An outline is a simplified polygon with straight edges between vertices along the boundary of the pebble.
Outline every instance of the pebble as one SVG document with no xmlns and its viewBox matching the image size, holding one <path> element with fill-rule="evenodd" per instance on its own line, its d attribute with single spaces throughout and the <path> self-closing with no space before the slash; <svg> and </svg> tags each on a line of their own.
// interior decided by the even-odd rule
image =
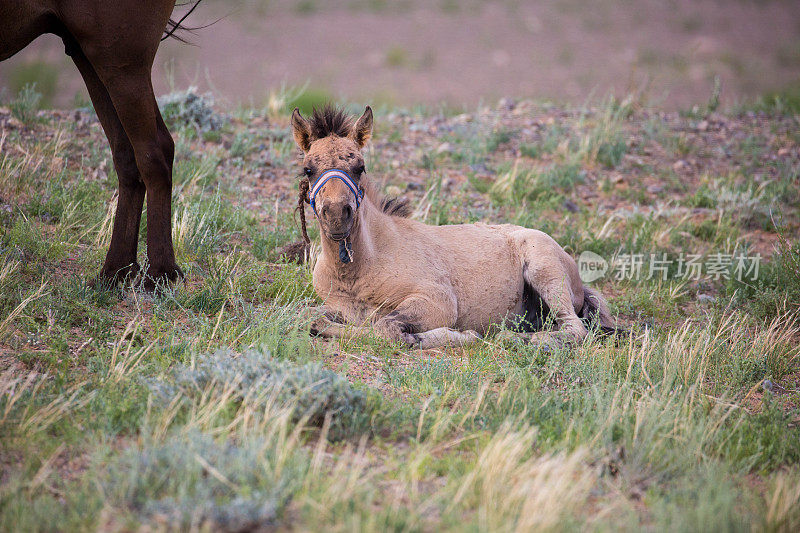
<svg viewBox="0 0 800 533">
<path fill-rule="evenodd" d="M 454 146 L 450 143 L 446 142 L 441 144 L 437 147 L 436 152 L 438 154 L 448 153 L 452 153 L 454 150 Z"/>
<path fill-rule="evenodd" d="M 673 170 L 677 172 L 690 169 L 690 167 L 689 163 L 685 160 L 682 159 L 677 161 L 672 165 Z"/>
<path fill-rule="evenodd" d="M 715 297 L 707 294 L 701 293 L 697 295 L 697 300 L 701 303 L 711 303 L 715 301 L 716 299 Z"/>
<path fill-rule="evenodd" d="M 563 203 L 563 207 L 568 211 L 574 213 L 579 212 L 580 208 L 577 204 L 572 201 L 568 199 L 566 199 Z"/>
<path fill-rule="evenodd" d="M 513 110 L 516 106 L 516 101 L 510 98 L 501 98 L 498 103 L 497 108 L 507 110 Z"/>
</svg>

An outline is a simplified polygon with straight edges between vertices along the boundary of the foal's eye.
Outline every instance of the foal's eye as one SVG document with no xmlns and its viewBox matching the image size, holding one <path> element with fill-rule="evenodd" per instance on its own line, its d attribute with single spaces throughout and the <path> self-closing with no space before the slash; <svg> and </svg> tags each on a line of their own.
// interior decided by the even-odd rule
<svg viewBox="0 0 800 533">
<path fill-rule="evenodd" d="M 303 170 L 304 174 L 309 177 L 310 177 L 314 174 L 313 173 L 312 169 L 305 167 Z"/>
</svg>

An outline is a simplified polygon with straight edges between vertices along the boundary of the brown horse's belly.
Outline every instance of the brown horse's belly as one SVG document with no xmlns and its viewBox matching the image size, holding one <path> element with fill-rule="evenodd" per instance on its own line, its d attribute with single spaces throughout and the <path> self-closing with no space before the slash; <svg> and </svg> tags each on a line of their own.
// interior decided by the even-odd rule
<svg viewBox="0 0 800 533">
<path fill-rule="evenodd" d="M 455 328 L 462 330 L 471 329 L 483 333 L 492 325 L 497 325 L 523 313 L 524 281 L 520 259 L 512 242 L 494 226 L 475 225 L 445 226 L 439 227 L 449 252 L 451 273 L 450 280 L 456 292 L 458 304 L 458 317 Z"/>
</svg>

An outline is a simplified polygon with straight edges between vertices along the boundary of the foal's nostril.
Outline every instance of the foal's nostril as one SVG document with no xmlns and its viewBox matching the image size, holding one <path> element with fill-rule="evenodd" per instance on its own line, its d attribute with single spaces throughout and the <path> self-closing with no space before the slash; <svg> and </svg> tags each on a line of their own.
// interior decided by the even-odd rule
<svg viewBox="0 0 800 533">
<path fill-rule="evenodd" d="M 320 212 L 322 217 L 325 218 L 327 218 L 328 212 L 328 207 L 327 205 L 323 205 Z"/>
<path fill-rule="evenodd" d="M 349 220 L 352 216 L 352 209 L 350 205 L 346 205 L 343 209 L 343 213 L 344 217 L 345 220 Z"/>
</svg>

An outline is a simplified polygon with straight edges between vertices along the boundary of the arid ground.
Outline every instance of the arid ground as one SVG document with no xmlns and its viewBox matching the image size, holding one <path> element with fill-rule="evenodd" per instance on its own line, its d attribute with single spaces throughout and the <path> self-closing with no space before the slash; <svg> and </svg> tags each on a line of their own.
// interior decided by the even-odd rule
<svg viewBox="0 0 800 533">
<path fill-rule="evenodd" d="M 331 0 L 271 1 L 261 0 L 206 0 L 189 20 L 195 26 L 223 19 L 189 38 L 196 46 L 167 41 L 158 54 L 154 78 L 158 94 L 191 84 L 214 91 L 222 105 L 263 104 L 269 90 L 282 84 L 310 87 L 315 93 L 342 100 L 410 106 L 417 104 L 473 105 L 497 101 L 499 97 L 532 98 L 582 104 L 587 98 L 641 91 L 654 103 L 671 110 L 705 101 L 720 80 L 722 101 L 726 106 L 796 86 L 800 80 L 800 10 L 793 0 L 754 1 L 740 0 L 602 0 L 587 2 L 572 0 L 519 1 L 453 0 Z M 41 92 L 58 106 L 69 107 L 85 91 L 58 38 L 42 39 L 17 57 L 0 65 L 0 85 L 13 95 L 25 82 L 37 81 Z"/>
<path fill-rule="evenodd" d="M 91 109 L 36 112 L 36 95 L 28 91 L 0 105 L 0 530 L 189 530 L 441 531 L 618 530 L 796 531 L 800 525 L 800 247 L 800 127 L 797 114 L 778 100 L 720 109 L 713 99 L 691 110 L 666 112 L 630 98 L 563 107 L 509 98 L 462 112 L 378 107 L 374 140 L 367 154 L 368 177 L 385 193 L 407 198 L 419 219 L 431 224 L 483 221 L 516 223 L 548 231 L 575 257 L 588 250 L 610 262 L 609 272 L 595 282 L 630 335 L 608 340 L 592 334 L 582 346 L 549 351 L 509 341 L 502 331 L 466 348 L 421 351 L 369 337 L 325 341 L 309 336 L 309 307 L 320 303 L 310 286 L 311 265 L 290 263 L 276 252 L 300 236 L 294 216 L 299 158 L 288 124 L 290 94 L 272 93 L 269 107 L 242 107 L 228 115 L 183 92 L 163 106 L 176 140 L 173 236 L 186 281 L 152 295 L 134 287 L 91 286 L 109 241 L 117 178 L 100 127 Z M 619 266 L 641 256 L 641 270 Z M 692 256 L 700 271 L 687 269 Z"/>
<path fill-rule="evenodd" d="M 58 42 L 44 40 L 0 67 L 0 175 L 0 531 L 640 531 L 799 531 L 800 523 L 800 10 L 791 1 L 439 1 L 205 0 L 192 24 L 224 19 L 190 37 L 198 46 L 164 43 L 154 77 L 162 111 L 176 142 L 173 188 L 173 241 L 186 281 L 147 293 L 140 278 L 123 287 L 93 283 L 110 241 L 118 178 L 100 124 Z M 370 336 L 325 340 L 309 335 L 318 299 L 310 284 L 317 246 L 303 264 L 280 253 L 301 237 L 296 214 L 300 160 L 289 125 L 290 111 L 334 99 L 355 114 L 374 103 L 376 132 L 365 154 L 368 178 L 383 193 L 409 201 L 414 218 L 429 224 L 512 223 L 547 231 L 580 263 L 603 271 L 590 285 L 602 291 L 627 334 L 606 338 L 593 327 L 583 345 L 546 350 L 510 338 L 504 327 L 467 347 L 423 351 Z M 146 210 L 140 234 L 139 261 L 145 267 Z M 309 210 L 311 241 L 320 235 Z"/>
</svg>

